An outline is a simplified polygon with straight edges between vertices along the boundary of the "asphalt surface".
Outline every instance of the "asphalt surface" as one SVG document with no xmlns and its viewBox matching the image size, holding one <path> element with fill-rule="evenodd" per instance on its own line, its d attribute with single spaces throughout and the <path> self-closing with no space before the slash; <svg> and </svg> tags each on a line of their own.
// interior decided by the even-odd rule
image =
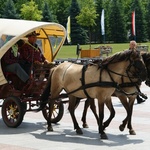
<svg viewBox="0 0 150 150">
<path fill-rule="evenodd" d="M 127 128 L 122 132 L 119 130 L 119 126 L 122 122 L 126 115 L 126 113 L 123 107 L 118 99 L 113 97 L 113 104 L 116 111 L 116 115 L 110 125 L 106 130 L 106 133 L 108 137 L 108 140 L 101 140 L 98 132 L 98 128 L 93 114 L 89 108 L 87 119 L 89 128 L 85 129 L 82 129 L 83 135 L 80 136 L 75 133 L 70 115 L 67 110 L 67 104 L 64 104 L 65 110 L 64 115 L 61 121 L 57 124 L 53 125 L 54 132 L 47 132 L 47 127 L 46 122 L 41 112 L 36 113 L 32 112 L 27 112 L 24 117 L 24 120 L 18 128 L 8 128 L 4 123 L 0 113 L 0 150 L 92 150 L 90 149 L 97 150 L 101 149 L 106 150 L 141 150 L 141 149 L 145 150 L 149 150 L 150 144 L 150 88 L 143 83 L 141 89 L 149 98 L 144 103 L 138 104 L 135 100 L 132 123 L 135 131 L 136 131 L 136 135 L 129 135 L 129 132 Z M 84 103 L 83 101 L 79 106 L 76 111 L 76 115 L 79 123 L 82 128 L 81 117 Z M 109 112 L 106 107 L 105 112 L 105 118 L 109 117 Z"/>
</svg>

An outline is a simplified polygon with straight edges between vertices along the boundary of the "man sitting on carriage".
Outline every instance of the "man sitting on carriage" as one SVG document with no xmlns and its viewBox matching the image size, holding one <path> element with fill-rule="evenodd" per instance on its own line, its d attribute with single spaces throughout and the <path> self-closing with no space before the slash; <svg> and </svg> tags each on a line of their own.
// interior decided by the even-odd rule
<svg viewBox="0 0 150 150">
<path fill-rule="evenodd" d="M 18 78 L 21 79 L 21 80 L 23 83 L 24 86 L 28 81 L 29 80 L 29 76 L 24 70 L 19 63 L 19 57 L 18 48 L 20 44 L 20 42 L 23 42 L 20 40 L 6 52 L 2 58 L 3 68 L 3 69 L 5 76 L 7 72 L 13 73 L 13 74 L 17 75 Z M 16 86 L 15 88 L 17 88 Z"/>
<path fill-rule="evenodd" d="M 30 75 L 31 71 L 32 71 L 34 63 L 35 64 L 48 64 L 48 62 L 45 58 L 44 55 L 43 55 L 41 50 L 36 43 L 37 37 L 39 34 L 40 33 L 36 33 L 35 31 L 33 32 L 32 32 L 26 36 L 28 39 L 27 43 L 26 41 L 25 43 L 21 48 L 19 51 L 20 53 L 21 64 L 25 71 Z"/>
</svg>

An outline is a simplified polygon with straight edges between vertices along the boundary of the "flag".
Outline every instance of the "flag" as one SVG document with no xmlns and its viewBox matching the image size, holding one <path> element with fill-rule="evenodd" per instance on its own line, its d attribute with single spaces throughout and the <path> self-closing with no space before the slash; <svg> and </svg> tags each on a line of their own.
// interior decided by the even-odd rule
<svg viewBox="0 0 150 150">
<path fill-rule="evenodd" d="M 68 43 L 71 43 L 71 39 L 70 35 L 71 31 L 71 27 L 70 24 L 71 26 L 70 19 L 70 15 L 67 20 L 67 26 L 66 24 L 67 32 L 67 39 Z"/>
<path fill-rule="evenodd" d="M 101 19 L 101 31 L 102 35 L 105 35 L 105 31 L 104 18 L 104 9 L 102 10 Z"/>
<path fill-rule="evenodd" d="M 136 35 L 135 26 L 135 11 L 133 11 L 132 14 L 132 35 L 135 36 Z"/>
</svg>

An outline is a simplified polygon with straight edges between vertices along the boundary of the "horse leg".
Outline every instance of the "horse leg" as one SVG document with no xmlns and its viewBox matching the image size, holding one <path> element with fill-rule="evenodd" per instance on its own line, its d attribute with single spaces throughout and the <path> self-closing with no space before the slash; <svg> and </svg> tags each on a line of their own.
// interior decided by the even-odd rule
<svg viewBox="0 0 150 150">
<path fill-rule="evenodd" d="M 68 109 L 70 113 L 74 126 L 74 130 L 75 129 L 77 134 L 83 134 L 83 133 L 80 127 L 79 126 L 74 113 L 76 105 L 76 97 L 70 95 L 69 98 L 69 105 Z"/>
<path fill-rule="evenodd" d="M 98 106 L 99 110 L 99 132 L 101 135 L 100 134 L 101 139 L 108 139 L 108 138 L 105 132 L 104 133 L 103 125 L 104 111 L 104 103 L 99 101 L 102 99 L 98 99 L 98 104 L 99 108 Z"/>
<path fill-rule="evenodd" d="M 129 98 L 129 99 L 130 113 L 128 121 L 128 123 L 127 127 L 129 130 L 130 135 L 136 135 L 136 133 L 132 127 L 132 122 L 131 124 L 132 117 L 133 107 L 135 99 L 136 98 Z"/>
<path fill-rule="evenodd" d="M 83 122 L 83 126 L 82 124 L 83 128 L 88 128 L 89 127 L 86 121 L 86 117 L 88 108 L 90 106 L 90 102 L 88 98 L 85 102 L 84 108 L 81 120 Z"/>
<path fill-rule="evenodd" d="M 126 118 L 122 121 L 122 123 L 119 127 L 120 131 L 124 131 L 126 125 L 128 121 L 130 113 L 129 102 L 128 104 L 127 97 L 123 95 L 122 96 L 118 96 L 118 98 L 119 98 L 127 113 L 127 114 Z"/>
<path fill-rule="evenodd" d="M 47 128 L 48 131 L 53 131 L 53 129 L 51 123 L 51 119 L 52 113 L 54 106 L 54 101 L 52 99 L 52 101 L 48 103 L 49 107 L 49 114 L 47 122 L 48 127 Z"/>
<path fill-rule="evenodd" d="M 84 109 L 82 117 L 82 119 L 81 119 L 83 123 L 83 128 L 88 128 L 88 125 L 86 121 L 86 116 L 88 107 L 90 106 L 91 109 L 97 121 L 98 126 L 99 124 L 99 118 L 96 111 L 96 108 L 94 99 L 87 99 L 85 102 Z"/>
<path fill-rule="evenodd" d="M 111 121 L 114 117 L 115 116 L 115 112 L 114 107 L 113 108 L 111 97 L 109 100 L 108 98 L 105 102 L 106 105 L 110 112 L 110 116 L 109 117 L 103 124 L 103 129 L 104 129 L 109 126 L 109 125 Z"/>
</svg>

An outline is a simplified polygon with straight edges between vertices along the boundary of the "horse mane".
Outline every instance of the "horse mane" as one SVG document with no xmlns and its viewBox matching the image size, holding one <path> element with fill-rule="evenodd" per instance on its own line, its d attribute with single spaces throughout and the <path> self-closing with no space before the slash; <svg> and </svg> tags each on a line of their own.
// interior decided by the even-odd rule
<svg viewBox="0 0 150 150">
<path fill-rule="evenodd" d="M 145 64 L 148 64 L 150 60 L 150 53 L 148 52 L 145 52 L 141 53 L 141 55 Z"/>
<path fill-rule="evenodd" d="M 129 59 L 132 53 L 133 54 L 134 53 L 135 54 L 135 58 L 138 57 L 139 57 L 140 53 L 137 53 L 137 51 L 128 50 L 124 50 L 126 51 L 119 52 L 113 55 L 106 58 L 102 61 L 102 65 L 107 65 L 111 63 L 111 64 L 116 63 L 121 61 L 125 61 L 129 60 Z"/>
</svg>

